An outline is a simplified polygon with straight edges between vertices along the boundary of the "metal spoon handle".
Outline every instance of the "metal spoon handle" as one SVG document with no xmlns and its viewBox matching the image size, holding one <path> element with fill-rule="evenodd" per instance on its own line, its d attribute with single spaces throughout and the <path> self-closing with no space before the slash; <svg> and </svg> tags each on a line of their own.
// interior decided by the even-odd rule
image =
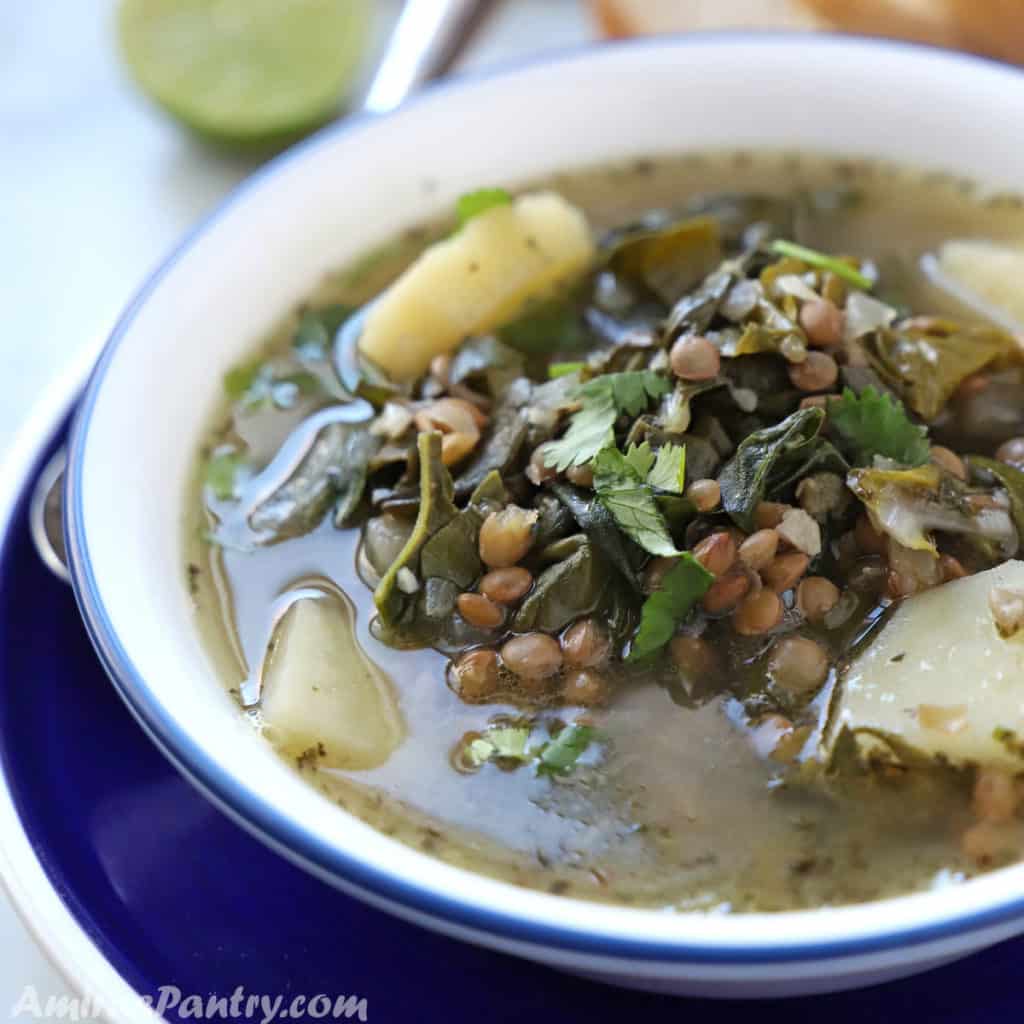
<svg viewBox="0 0 1024 1024">
<path fill-rule="evenodd" d="M 501 0 L 407 0 L 376 72 L 358 107 L 368 112 L 383 113 L 396 107 L 420 86 L 448 71 L 463 51 L 486 16 Z M 29 511 L 30 532 L 41 561 L 60 579 L 69 582 L 62 529 L 63 475 L 67 450 L 62 446 L 54 455 L 36 480 Z"/>
<path fill-rule="evenodd" d="M 379 113 L 394 109 L 421 85 L 446 73 L 453 65 L 496 4 L 498 0 L 406 0 L 399 18 L 377 70 L 364 95 L 360 106 L 364 111 Z"/>
</svg>

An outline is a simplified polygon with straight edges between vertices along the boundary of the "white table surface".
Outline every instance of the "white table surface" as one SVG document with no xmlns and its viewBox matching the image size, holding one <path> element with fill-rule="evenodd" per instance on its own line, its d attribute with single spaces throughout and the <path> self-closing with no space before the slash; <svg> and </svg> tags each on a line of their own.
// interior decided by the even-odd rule
<svg viewBox="0 0 1024 1024">
<path fill-rule="evenodd" d="M 4 246 L 0 264 L 0 308 L 4 313 L 0 347 L 0 378 L 6 382 L 0 407 L 0 452 L 4 451 L 38 399 L 68 367 L 95 351 L 127 298 L 177 238 L 251 169 L 252 164 L 203 149 L 152 109 L 126 80 L 117 63 L 112 34 L 112 0 L 34 0 L 2 4 L 0 19 L 0 221 Z M 464 63 L 476 67 L 585 40 L 592 29 L 577 0 L 510 0 L 485 28 Z M 6 1020 L 26 985 L 33 984 L 42 997 L 67 991 L 59 975 L 45 960 L 0 891 L 0 1020 Z M 382 23 L 395 12 L 396 0 L 376 0 Z"/>
</svg>

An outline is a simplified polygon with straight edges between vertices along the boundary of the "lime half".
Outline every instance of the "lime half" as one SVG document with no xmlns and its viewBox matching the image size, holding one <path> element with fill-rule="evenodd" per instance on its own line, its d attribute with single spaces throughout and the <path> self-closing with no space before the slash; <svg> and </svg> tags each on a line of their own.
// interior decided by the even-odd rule
<svg viewBox="0 0 1024 1024">
<path fill-rule="evenodd" d="M 367 39 L 370 16 L 370 0 L 123 0 L 119 12 L 119 38 L 124 59 L 141 88 L 163 107 L 198 133 L 225 142 L 263 144 L 285 139 L 314 128 L 336 114 L 357 75 Z"/>
</svg>

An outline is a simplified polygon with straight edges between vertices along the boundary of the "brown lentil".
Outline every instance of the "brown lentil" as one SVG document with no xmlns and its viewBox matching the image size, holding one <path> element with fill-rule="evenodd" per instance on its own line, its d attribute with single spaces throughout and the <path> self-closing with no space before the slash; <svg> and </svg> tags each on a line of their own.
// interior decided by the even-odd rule
<svg viewBox="0 0 1024 1024">
<path fill-rule="evenodd" d="M 762 570 L 760 574 L 765 586 L 776 593 L 782 593 L 793 588 L 806 573 L 810 560 L 806 554 L 794 551 L 777 556 L 771 563 Z"/>
<path fill-rule="evenodd" d="M 463 654 L 453 665 L 453 672 L 460 696 L 467 700 L 480 700 L 491 696 L 498 688 L 500 678 L 498 655 L 491 649 L 476 649 Z"/>
<path fill-rule="evenodd" d="M 565 679 L 562 690 L 562 695 L 566 703 L 585 706 L 592 706 L 601 704 L 607 701 L 609 694 L 609 688 L 606 679 L 599 673 L 590 668 L 583 668 L 570 672 Z"/>
<path fill-rule="evenodd" d="M 594 668 L 606 663 L 610 653 L 610 641 L 603 627 L 594 618 L 584 618 L 575 623 L 562 635 L 561 644 L 563 656 L 567 665 L 582 668 Z"/>
<path fill-rule="evenodd" d="M 801 399 L 799 406 L 800 409 L 815 408 L 827 409 L 828 402 L 831 396 L 827 395 L 810 395 Z"/>
<path fill-rule="evenodd" d="M 490 513 L 481 526 L 478 545 L 481 559 L 489 568 L 504 568 L 516 565 L 526 554 L 532 545 L 534 527 L 539 514 L 535 510 L 528 511 L 517 506 L 511 505 L 500 511 Z"/>
<path fill-rule="evenodd" d="M 832 388 L 838 378 L 838 367 L 836 361 L 828 354 L 817 351 L 810 351 L 803 362 L 788 365 L 787 370 L 792 385 L 802 391 L 824 391 Z"/>
<path fill-rule="evenodd" d="M 785 637 L 776 643 L 770 655 L 768 665 L 773 681 L 791 694 L 798 695 L 810 693 L 818 689 L 827 677 L 829 668 L 828 654 L 822 646 L 810 638 L 796 635 Z"/>
<path fill-rule="evenodd" d="M 886 544 L 884 536 L 877 531 L 867 516 L 862 514 L 857 520 L 854 532 L 856 540 L 861 552 L 872 555 L 883 555 L 886 551 Z"/>
<path fill-rule="evenodd" d="M 472 593 L 463 593 L 457 597 L 457 606 L 460 614 L 465 621 L 473 626 L 484 629 L 491 629 L 500 625 L 504 617 L 502 609 L 482 594 Z"/>
<path fill-rule="evenodd" d="M 579 466 L 572 466 L 567 469 L 566 474 L 567 479 L 576 486 L 589 488 L 593 486 L 594 476 L 593 470 L 589 464 Z"/>
<path fill-rule="evenodd" d="M 827 613 L 833 609 L 840 599 L 840 592 L 837 586 L 825 577 L 816 576 L 803 579 L 798 586 L 797 595 L 797 606 L 804 618 L 813 623 L 821 622 Z"/>
<path fill-rule="evenodd" d="M 761 529 L 752 534 L 741 543 L 738 552 L 739 559 L 749 568 L 758 571 L 770 564 L 776 555 L 779 544 L 779 534 L 773 529 Z"/>
<path fill-rule="evenodd" d="M 969 573 L 958 559 L 951 555 L 947 554 L 942 554 L 939 560 L 939 566 L 942 576 L 943 581 L 946 582 L 966 577 Z"/>
<path fill-rule="evenodd" d="M 834 303 L 826 299 L 818 299 L 805 303 L 800 310 L 799 323 L 811 344 L 823 347 L 831 347 L 839 345 L 843 339 L 844 316 Z"/>
<path fill-rule="evenodd" d="M 559 643 L 552 637 L 544 633 L 534 632 L 511 638 L 501 648 L 501 658 L 507 668 L 514 674 L 524 680 L 537 680 L 546 679 L 557 674 L 562 669 L 563 657 Z"/>
<path fill-rule="evenodd" d="M 558 471 L 553 467 L 548 466 L 545 461 L 546 445 L 543 444 L 534 449 L 526 469 L 525 474 L 531 483 L 538 486 L 547 481 L 554 480 L 558 475 Z"/>
<path fill-rule="evenodd" d="M 757 593 L 748 595 L 739 605 L 733 615 L 733 627 L 737 633 L 746 636 L 755 636 L 769 632 L 780 624 L 783 614 L 783 605 L 777 594 L 769 589 L 763 589 Z"/>
<path fill-rule="evenodd" d="M 671 348 L 669 359 L 672 371 L 678 377 L 685 380 L 696 381 L 708 380 L 717 376 L 720 370 L 720 353 L 713 343 L 706 338 L 698 335 L 691 335 L 678 339 Z"/>
<path fill-rule="evenodd" d="M 932 462 L 955 477 L 963 481 L 967 481 L 967 472 L 964 462 L 951 450 L 945 446 L 933 445 L 930 449 L 930 457 Z"/>
<path fill-rule="evenodd" d="M 720 486 L 717 480 L 707 478 L 695 481 L 686 488 L 685 495 L 693 504 L 700 513 L 708 513 L 717 508 L 721 499 L 721 493 Z"/>
<path fill-rule="evenodd" d="M 695 681 L 715 674 L 720 669 L 718 657 L 708 643 L 700 637 L 679 635 L 672 638 L 669 645 L 670 656 L 678 669 L 690 679 Z"/>
<path fill-rule="evenodd" d="M 737 545 L 735 539 L 727 532 L 721 531 L 712 534 L 697 544 L 692 553 L 706 570 L 716 576 L 724 575 L 732 566 L 735 562 L 737 557 Z"/>
<path fill-rule="evenodd" d="M 1005 823 L 1013 819 L 1017 805 L 1017 795 L 1013 777 L 1008 772 L 993 768 L 981 768 L 976 771 L 972 801 L 972 810 L 979 819 L 995 824 Z"/>
<path fill-rule="evenodd" d="M 754 514 L 755 525 L 760 529 L 774 528 L 780 525 L 786 512 L 792 507 L 788 505 L 774 502 L 761 502 L 755 507 Z"/>
<path fill-rule="evenodd" d="M 523 597 L 533 585 L 533 576 L 527 569 L 520 567 L 508 567 L 489 571 L 480 581 L 479 590 L 489 600 L 502 605 L 511 605 Z"/>
<path fill-rule="evenodd" d="M 703 609 L 710 615 L 721 615 L 734 609 L 749 594 L 751 587 L 751 578 L 746 572 L 734 572 L 717 578 L 705 593 L 702 602 Z"/>
</svg>

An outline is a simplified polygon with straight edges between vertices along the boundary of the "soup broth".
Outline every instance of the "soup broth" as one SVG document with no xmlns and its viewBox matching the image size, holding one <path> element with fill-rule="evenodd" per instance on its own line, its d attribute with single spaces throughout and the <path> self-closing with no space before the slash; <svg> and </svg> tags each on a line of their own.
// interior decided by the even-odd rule
<svg viewBox="0 0 1024 1024">
<path fill-rule="evenodd" d="M 722 491 L 721 467 L 739 448 L 735 435 L 719 444 L 711 422 L 727 399 L 695 396 L 677 488 L 633 481 L 653 494 L 678 549 L 700 554 L 765 533 L 766 561 L 750 546 L 742 600 L 755 588 L 779 618 L 769 629 L 741 632 L 733 605 L 710 613 L 705 595 L 670 628 L 675 638 L 644 657 L 619 659 L 638 645 L 638 609 L 658 590 L 653 555 L 624 527 L 629 568 L 641 580 L 628 626 L 593 670 L 564 664 L 550 677 L 516 676 L 507 642 L 516 603 L 459 603 L 449 618 L 462 625 L 426 638 L 383 628 L 372 585 L 383 574 L 360 549 L 365 523 L 384 509 L 407 533 L 422 501 L 408 459 L 422 421 L 376 438 L 378 467 L 343 528 L 334 524 L 340 483 L 296 526 L 285 494 L 262 533 L 231 510 L 252 507 L 268 467 L 311 416 L 347 400 L 330 357 L 336 327 L 395 280 L 425 248 L 453 231 L 450 222 L 421 226 L 352 267 L 328 274 L 257 349 L 252 363 L 228 374 L 226 401 L 211 419 L 186 514 L 189 583 L 210 657 L 244 713 L 325 798 L 404 842 L 443 860 L 522 885 L 579 898 L 684 910 L 775 911 L 863 901 L 951 883 L 1015 858 L 1024 835 L 1011 806 L 992 851 L 977 838 L 980 766 L 969 758 L 927 757 L 924 767 L 894 741 L 882 757 L 833 738 L 851 708 L 839 701 L 845 672 L 895 622 L 893 613 L 915 590 L 878 526 L 846 490 L 814 515 L 806 478 L 827 482 L 891 469 L 891 456 L 857 461 L 835 440 L 844 467 L 805 468 L 784 496 L 761 502 L 800 511 L 788 533 L 768 513 L 739 532 L 712 492 L 690 491 L 707 447 L 719 466 L 707 479 Z M 771 218 L 785 217 L 784 237 L 812 250 L 849 257 L 847 266 L 902 323 L 912 312 L 978 326 L 991 321 L 921 263 L 953 238 L 1013 243 L 1024 237 L 1024 212 L 1013 197 L 983 195 L 972 183 L 876 163 L 791 155 L 732 153 L 651 160 L 563 175 L 541 184 L 583 211 L 597 236 L 643 218 L 652 232 L 691 210 L 719 219 L 724 257 L 772 242 Z M 285 641 L 279 631 L 302 593 L 331 610 L 336 629 L 351 621 L 369 684 L 353 708 L 388 706 L 379 731 L 387 755 L 359 754 L 355 767 L 334 763 L 330 742 L 313 740 L 300 751 L 276 727 L 266 705 L 300 627 Z M 625 372 L 675 372 L 676 349 L 644 334 L 643 319 L 660 320 L 675 304 L 605 273 L 586 278 L 584 347 L 523 345 L 523 372 L 539 387 L 582 370 L 595 351 L 628 353 Z M 933 417 L 908 416 L 900 423 L 928 422 L 931 445 L 987 456 L 1024 429 L 1011 413 L 996 425 L 966 406 L 971 396 L 961 387 Z M 527 450 L 498 476 L 525 508 L 561 479 L 589 498 L 594 470 L 534 465 L 540 485 L 531 481 Z M 553 531 L 543 558 L 533 529 L 528 587 L 550 566 L 591 550 L 588 538 L 552 498 Z M 963 533 L 931 525 L 947 575 L 980 573 L 1016 554 L 1016 534 L 997 556 L 964 549 Z M 785 686 L 787 664 L 777 645 L 795 629 L 825 661 L 816 686 Z M 855 287 L 799 261 L 790 268 L 793 304 L 805 303 L 806 289 L 853 293 Z M 575 637 L 592 654 L 616 629 L 614 611 L 603 604 L 547 632 L 563 639 L 574 622 L 596 619 L 595 633 Z M 496 651 L 504 660 L 485 690 L 471 690 L 459 659 L 474 650 Z M 771 346 L 732 360 L 774 361 L 792 381 L 832 348 L 810 345 L 811 359 L 793 363 Z M 963 501 L 1009 517 L 1003 491 L 972 479 Z M 409 422 L 443 391 L 430 383 L 436 362 L 404 399 Z M 819 407 L 827 431 L 844 421 L 795 390 L 770 422 Z M 623 454 L 634 425 L 665 399 L 659 393 L 640 416 L 625 409 L 613 425 Z M 776 593 L 765 568 L 785 553 L 800 571 Z M 423 583 L 412 569 L 397 573 L 396 600 L 412 599 Z M 727 363 L 731 335 L 722 324 L 702 329 Z M 845 376 L 805 394 L 838 394 L 857 359 L 835 358 Z M 735 413 L 754 432 L 765 427 L 766 392 L 757 408 Z M 736 376 L 729 393 L 741 409 L 758 386 Z M 820 555 L 801 548 L 808 520 L 823 546 Z M 548 436 L 562 437 L 575 411 L 570 401 Z M 996 386 L 1013 391 L 1012 369 L 996 369 Z M 796 675 L 806 669 L 806 649 L 792 647 Z M 886 380 L 910 408 L 914 380 L 903 389 Z M 477 594 L 484 568 L 458 589 Z M 385 403 L 365 377 L 376 416 Z M 730 579 L 747 563 L 732 551 Z M 501 625 L 485 626 L 496 604 Z M 699 196 L 733 197 L 701 206 Z M 1016 773 L 1003 767 L 996 788 Z"/>
</svg>

